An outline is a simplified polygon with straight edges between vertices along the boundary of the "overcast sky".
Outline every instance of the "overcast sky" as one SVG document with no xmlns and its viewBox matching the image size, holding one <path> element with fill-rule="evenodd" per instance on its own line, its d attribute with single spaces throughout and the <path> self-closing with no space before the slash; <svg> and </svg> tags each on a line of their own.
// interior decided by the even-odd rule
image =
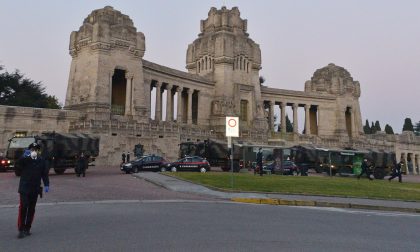
<svg viewBox="0 0 420 252">
<path fill-rule="evenodd" d="M 363 120 L 379 120 L 383 129 L 386 123 L 390 124 L 396 132 L 400 132 L 405 117 L 411 117 L 414 123 L 420 120 L 420 1 L 353 0 L 349 1 L 323 0 L 291 1 L 220 0 L 216 1 L 190 0 L 165 1 L 161 0 L 145 1 L 86 1 L 78 0 L 68 1 L 46 0 L 40 1 L 0 0 L 0 21 L 1 25 L 0 42 L 0 65 L 4 65 L 9 72 L 18 69 L 28 77 L 45 85 L 49 94 L 55 95 L 64 103 L 71 59 L 68 50 L 70 32 L 79 28 L 85 18 L 93 10 L 109 5 L 130 16 L 138 30 L 144 32 L 146 39 L 146 48 L 145 59 L 166 66 L 185 71 L 186 51 L 188 44 L 194 40 L 199 32 L 201 19 L 206 19 L 210 8 L 226 5 L 229 9 L 234 6 L 238 6 L 241 13 L 241 17 L 248 20 L 248 31 L 252 39 L 260 45 L 262 53 L 262 68 L 261 73 L 267 80 L 265 84 L 271 87 L 303 91 L 305 81 L 310 79 L 315 70 L 325 66 L 329 63 L 334 63 L 347 69 L 355 80 L 360 81 L 362 93 L 360 100 Z"/>
</svg>

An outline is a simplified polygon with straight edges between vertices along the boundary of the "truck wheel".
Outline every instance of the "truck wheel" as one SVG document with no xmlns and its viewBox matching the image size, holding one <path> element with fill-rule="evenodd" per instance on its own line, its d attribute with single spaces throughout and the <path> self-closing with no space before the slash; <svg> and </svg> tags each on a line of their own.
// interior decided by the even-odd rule
<svg viewBox="0 0 420 252">
<path fill-rule="evenodd" d="M 65 170 L 66 169 L 58 168 L 54 168 L 55 173 L 59 175 L 64 174 Z"/>
<path fill-rule="evenodd" d="M 374 170 L 374 174 L 373 174 L 375 179 L 384 179 L 385 175 L 385 171 L 381 168 L 377 168 Z"/>
</svg>

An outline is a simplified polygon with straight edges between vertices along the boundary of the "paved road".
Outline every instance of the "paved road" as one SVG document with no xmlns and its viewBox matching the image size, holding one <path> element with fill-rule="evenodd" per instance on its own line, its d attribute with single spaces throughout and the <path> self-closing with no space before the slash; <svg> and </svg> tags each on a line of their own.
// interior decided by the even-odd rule
<svg viewBox="0 0 420 252">
<path fill-rule="evenodd" d="M 171 201 L 142 201 L 137 203 L 115 203 L 93 204 L 89 203 L 65 205 L 55 204 L 38 206 L 32 236 L 20 240 L 16 239 L 15 224 L 16 208 L 0 208 L 0 251 L 185 251 L 420 251 L 418 227 L 420 223 L 420 216 L 408 214 L 343 210 L 324 208 L 309 208 L 243 204 L 223 202 Z"/>
<path fill-rule="evenodd" d="M 165 189 L 128 174 L 124 174 L 119 171 L 118 167 L 90 167 L 87 172 L 87 177 L 76 177 L 73 171 L 69 171 L 62 175 L 55 175 L 52 171 L 50 174 L 50 191 L 44 198 L 39 200 L 39 203 L 58 202 L 93 201 L 98 200 L 144 200 L 167 199 L 204 199 L 208 200 L 210 197 L 188 193 L 176 192 Z M 19 180 L 12 172 L 0 172 L 0 205 L 18 204 L 19 197 L 17 191 Z"/>
</svg>

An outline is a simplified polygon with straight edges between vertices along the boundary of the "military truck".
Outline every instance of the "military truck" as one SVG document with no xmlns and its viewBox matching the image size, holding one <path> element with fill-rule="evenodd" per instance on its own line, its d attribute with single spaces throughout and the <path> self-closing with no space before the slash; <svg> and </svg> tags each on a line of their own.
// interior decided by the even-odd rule
<svg viewBox="0 0 420 252">
<path fill-rule="evenodd" d="M 74 169 L 76 164 L 76 156 L 79 156 L 82 151 L 88 159 L 89 165 L 92 166 L 95 159 L 99 154 L 99 138 L 91 136 L 87 134 L 77 133 L 63 133 L 47 132 L 37 136 L 16 137 L 10 138 L 6 153 L 6 158 L 10 160 L 9 169 L 15 170 L 16 176 L 20 176 L 15 168 L 19 165 L 18 160 L 23 154 L 24 150 L 28 147 L 30 143 L 36 142 L 41 145 L 41 155 L 47 162 L 49 169 L 54 169 L 56 174 L 63 174 L 66 169 Z"/>
</svg>

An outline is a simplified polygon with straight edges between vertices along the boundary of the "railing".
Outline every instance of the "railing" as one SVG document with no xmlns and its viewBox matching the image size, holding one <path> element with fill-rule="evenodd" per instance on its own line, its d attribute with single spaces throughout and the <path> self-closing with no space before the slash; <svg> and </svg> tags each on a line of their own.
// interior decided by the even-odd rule
<svg viewBox="0 0 420 252">
<path fill-rule="evenodd" d="M 118 105 L 114 104 L 112 105 L 111 106 L 111 114 L 116 115 L 124 115 L 125 113 L 125 106 L 123 105 Z"/>
</svg>

